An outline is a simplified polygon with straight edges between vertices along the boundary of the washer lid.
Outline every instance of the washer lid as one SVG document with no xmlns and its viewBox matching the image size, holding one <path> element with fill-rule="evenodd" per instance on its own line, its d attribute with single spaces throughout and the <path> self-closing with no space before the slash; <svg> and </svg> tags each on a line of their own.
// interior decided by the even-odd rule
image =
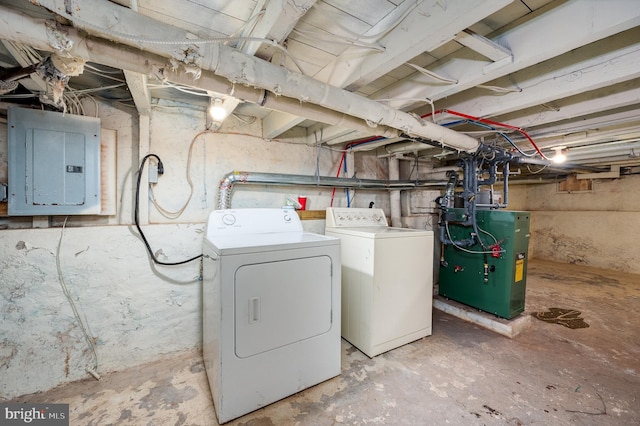
<svg viewBox="0 0 640 426">
<path fill-rule="evenodd" d="M 433 236 L 433 231 L 428 230 L 424 230 L 389 227 L 359 227 L 349 228 L 345 227 L 341 228 L 337 228 L 326 227 L 325 232 L 333 234 L 336 234 L 352 236 L 363 238 L 411 238 L 429 236 Z"/>
</svg>

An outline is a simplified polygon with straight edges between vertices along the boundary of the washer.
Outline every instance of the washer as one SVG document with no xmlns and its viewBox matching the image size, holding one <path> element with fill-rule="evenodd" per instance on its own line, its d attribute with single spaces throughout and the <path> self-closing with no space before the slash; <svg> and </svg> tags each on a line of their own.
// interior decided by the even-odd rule
<svg viewBox="0 0 640 426">
<path fill-rule="evenodd" d="M 325 235 L 342 238 L 342 320 L 341 335 L 368 356 L 371 357 L 432 334 L 433 265 L 433 231 L 405 229 L 389 227 L 382 209 L 350 208 L 327 208 Z"/>
<path fill-rule="evenodd" d="M 291 209 L 236 209 L 213 211 L 209 217 L 203 247 L 203 357 L 219 423 L 224 423 L 340 374 L 340 277 L 340 239 L 304 232 L 298 215 Z"/>
</svg>

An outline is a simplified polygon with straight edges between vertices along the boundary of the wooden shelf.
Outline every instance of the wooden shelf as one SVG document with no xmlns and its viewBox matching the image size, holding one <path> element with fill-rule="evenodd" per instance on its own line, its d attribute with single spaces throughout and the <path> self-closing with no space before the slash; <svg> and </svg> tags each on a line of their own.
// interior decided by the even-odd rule
<svg viewBox="0 0 640 426">
<path fill-rule="evenodd" d="M 301 220 L 325 220 L 326 216 L 326 210 L 297 210 L 297 212 Z"/>
</svg>

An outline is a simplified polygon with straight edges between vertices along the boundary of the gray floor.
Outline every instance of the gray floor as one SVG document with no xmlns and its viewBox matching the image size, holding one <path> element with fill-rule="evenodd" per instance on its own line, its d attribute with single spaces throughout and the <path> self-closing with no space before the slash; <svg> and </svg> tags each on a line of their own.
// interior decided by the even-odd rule
<svg viewBox="0 0 640 426">
<path fill-rule="evenodd" d="M 555 307 L 579 310 L 590 328 L 574 329 L 533 319 L 530 327 L 512 340 L 434 309 L 433 335 L 370 359 L 343 340 L 342 372 L 340 376 L 228 423 L 238 425 L 362 425 L 366 424 L 465 425 L 627 425 L 640 423 L 640 276 L 590 268 L 533 260 L 529 266 L 526 314 Z M 91 380 L 66 385 L 45 393 L 20 397 L 13 402 L 47 402 L 70 403 L 71 425 L 217 425 L 200 354 L 193 351 L 131 370 L 108 374 L 99 381 Z"/>
</svg>

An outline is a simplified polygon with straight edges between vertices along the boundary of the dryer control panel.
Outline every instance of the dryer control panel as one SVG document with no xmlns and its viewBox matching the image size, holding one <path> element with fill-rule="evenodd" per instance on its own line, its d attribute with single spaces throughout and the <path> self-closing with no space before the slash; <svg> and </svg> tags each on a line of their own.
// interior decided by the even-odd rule
<svg viewBox="0 0 640 426">
<path fill-rule="evenodd" d="M 359 227 L 388 227 L 388 223 L 383 210 L 375 208 L 342 208 L 328 207 L 326 213 L 326 227 L 346 227 L 350 228 Z"/>
<path fill-rule="evenodd" d="M 226 209 L 213 211 L 210 215 L 207 224 L 207 237 L 229 235 L 260 234 L 290 232 L 303 232 L 302 224 L 299 217 L 294 209 L 282 208 L 248 208 L 244 209 Z"/>
</svg>

